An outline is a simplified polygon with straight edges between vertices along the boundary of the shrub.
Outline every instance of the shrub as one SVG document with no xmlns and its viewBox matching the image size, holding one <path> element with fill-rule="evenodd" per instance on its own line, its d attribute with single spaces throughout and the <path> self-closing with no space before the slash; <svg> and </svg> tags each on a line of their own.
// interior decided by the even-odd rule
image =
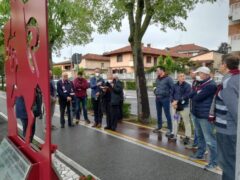
<svg viewBox="0 0 240 180">
<path fill-rule="evenodd" d="M 93 107 L 92 103 L 91 98 L 87 98 L 87 110 L 92 110 L 93 108 Z"/>
<path fill-rule="evenodd" d="M 130 117 L 131 104 L 129 103 L 124 103 L 123 106 L 123 117 L 126 118 Z"/>
<path fill-rule="evenodd" d="M 126 89 L 129 90 L 135 90 L 136 88 L 136 83 L 134 82 L 126 82 Z"/>
</svg>

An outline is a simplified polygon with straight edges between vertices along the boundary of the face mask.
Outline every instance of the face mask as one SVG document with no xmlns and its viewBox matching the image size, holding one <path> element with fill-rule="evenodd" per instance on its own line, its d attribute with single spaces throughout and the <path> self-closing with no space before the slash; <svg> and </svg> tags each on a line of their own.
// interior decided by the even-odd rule
<svg viewBox="0 0 240 180">
<path fill-rule="evenodd" d="M 196 76 L 196 80 L 199 81 L 203 81 L 200 76 Z"/>
<path fill-rule="evenodd" d="M 99 73 L 95 73 L 95 76 L 98 77 L 99 77 L 100 74 Z"/>
<path fill-rule="evenodd" d="M 108 83 L 112 83 L 112 80 L 108 80 Z"/>
</svg>

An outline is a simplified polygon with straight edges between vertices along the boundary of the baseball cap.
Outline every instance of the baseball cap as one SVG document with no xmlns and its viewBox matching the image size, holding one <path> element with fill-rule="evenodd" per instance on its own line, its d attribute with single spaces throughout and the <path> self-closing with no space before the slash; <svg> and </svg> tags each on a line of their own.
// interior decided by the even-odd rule
<svg viewBox="0 0 240 180">
<path fill-rule="evenodd" d="M 210 70 L 208 67 L 202 66 L 203 67 L 199 67 L 194 73 L 198 73 L 201 72 L 206 74 L 210 74 L 211 71 Z"/>
</svg>

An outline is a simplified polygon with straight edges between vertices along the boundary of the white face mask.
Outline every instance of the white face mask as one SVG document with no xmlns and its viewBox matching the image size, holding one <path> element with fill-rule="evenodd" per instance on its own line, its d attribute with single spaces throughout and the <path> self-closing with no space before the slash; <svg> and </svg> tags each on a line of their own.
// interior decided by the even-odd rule
<svg viewBox="0 0 240 180">
<path fill-rule="evenodd" d="M 200 76 L 196 76 L 196 80 L 199 81 L 203 81 Z"/>
<path fill-rule="evenodd" d="M 112 80 L 108 80 L 108 83 L 112 83 Z"/>
<path fill-rule="evenodd" d="M 100 74 L 99 73 L 95 73 L 95 76 L 98 77 L 99 77 Z"/>
</svg>

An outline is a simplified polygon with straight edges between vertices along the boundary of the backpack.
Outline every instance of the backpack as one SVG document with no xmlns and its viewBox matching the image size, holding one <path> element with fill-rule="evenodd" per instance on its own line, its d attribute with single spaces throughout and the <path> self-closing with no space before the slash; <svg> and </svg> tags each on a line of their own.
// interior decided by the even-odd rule
<svg viewBox="0 0 240 180">
<path fill-rule="evenodd" d="M 42 113 L 42 94 L 40 88 L 37 87 L 35 90 L 35 101 L 33 106 L 32 109 L 34 116 L 35 117 L 39 117 Z"/>
</svg>

